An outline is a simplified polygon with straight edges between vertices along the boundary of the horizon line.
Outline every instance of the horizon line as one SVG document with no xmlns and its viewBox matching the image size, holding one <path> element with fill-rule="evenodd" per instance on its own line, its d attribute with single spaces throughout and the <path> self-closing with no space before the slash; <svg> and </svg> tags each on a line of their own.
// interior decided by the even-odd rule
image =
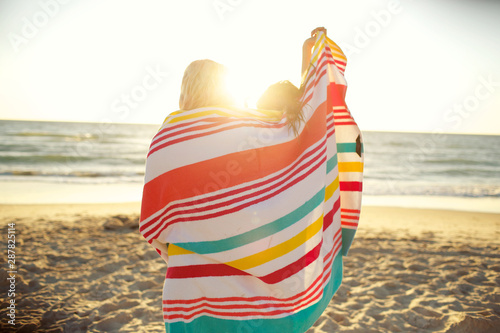
<svg viewBox="0 0 500 333">
<path fill-rule="evenodd" d="M 0 118 L 0 121 L 15 121 L 38 122 L 49 122 L 72 123 L 100 124 L 104 123 L 108 124 L 129 125 L 152 125 L 161 126 L 162 123 L 150 123 L 128 122 L 115 122 L 117 121 L 110 122 L 96 121 L 74 120 L 59 120 L 37 119 L 24 119 Z M 441 134 L 458 135 L 475 135 L 496 136 L 500 136 L 500 132 L 496 133 L 459 132 L 445 131 L 429 131 L 421 130 L 423 131 L 413 130 L 404 131 L 396 130 L 380 130 L 374 129 L 362 130 L 361 128 L 361 132 L 370 132 L 393 133 L 399 133 L 422 134 L 430 134 L 437 135 Z"/>
</svg>

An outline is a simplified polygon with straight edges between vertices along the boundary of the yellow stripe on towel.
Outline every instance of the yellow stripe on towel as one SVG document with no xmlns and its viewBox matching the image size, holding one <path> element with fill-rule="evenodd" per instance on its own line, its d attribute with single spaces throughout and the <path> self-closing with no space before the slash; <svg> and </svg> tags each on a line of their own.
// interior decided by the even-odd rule
<svg viewBox="0 0 500 333">
<path fill-rule="evenodd" d="M 361 162 L 339 162 L 338 165 L 339 172 L 363 172 L 363 163 Z"/>
<path fill-rule="evenodd" d="M 306 242 L 321 230 L 323 226 L 323 215 L 305 229 L 295 236 L 286 241 L 268 249 L 255 254 L 234 261 L 228 262 L 226 264 L 241 270 L 246 270 L 263 264 L 280 257 L 290 252 Z"/>
</svg>

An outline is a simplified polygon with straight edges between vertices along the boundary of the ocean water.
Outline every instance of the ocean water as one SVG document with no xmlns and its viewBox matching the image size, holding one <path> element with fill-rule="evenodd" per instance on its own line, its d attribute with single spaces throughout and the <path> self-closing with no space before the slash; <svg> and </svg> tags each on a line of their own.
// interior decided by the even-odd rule
<svg viewBox="0 0 500 333">
<path fill-rule="evenodd" d="M 80 123 L 13 121 L 0 122 L 0 187 L 4 188 L 0 197 L 0 203 L 30 201 L 49 195 L 42 192 L 16 199 L 16 195 L 28 192 L 35 184 L 46 191 L 80 185 L 72 188 L 85 189 L 98 193 L 96 185 L 102 185 L 111 193 L 112 188 L 121 188 L 133 192 L 132 199 L 139 200 L 143 181 L 145 160 L 150 141 L 158 129 L 157 125 Z M 500 136 L 415 133 L 363 132 L 365 148 L 364 196 L 381 198 L 412 198 L 416 197 L 437 198 L 479 198 L 500 199 Z M 51 200 L 58 201 L 57 194 L 53 191 Z M 72 191 L 62 191 L 60 195 L 66 196 Z"/>
<path fill-rule="evenodd" d="M 151 139 L 158 129 L 156 125 L 80 123 L 60 122 L 11 121 L 0 121 L 0 181 L 33 181 L 49 183 L 111 184 L 122 183 L 142 183 L 144 175 L 144 169 L 145 159 Z"/>
<path fill-rule="evenodd" d="M 364 193 L 368 195 L 401 195 L 434 196 L 470 197 L 472 198 L 493 197 L 500 198 L 500 136 L 488 135 L 463 135 L 451 134 L 364 132 L 363 135 L 365 143 L 365 152 Z"/>
</svg>

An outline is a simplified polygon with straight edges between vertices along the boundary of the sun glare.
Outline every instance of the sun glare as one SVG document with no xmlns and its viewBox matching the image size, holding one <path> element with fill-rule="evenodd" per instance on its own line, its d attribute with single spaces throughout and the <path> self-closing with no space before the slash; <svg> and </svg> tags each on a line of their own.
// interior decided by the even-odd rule
<svg viewBox="0 0 500 333">
<path fill-rule="evenodd" d="M 249 76 L 244 74 L 240 71 L 234 70 L 229 70 L 227 77 L 227 89 L 235 101 L 237 106 L 241 107 L 256 108 L 256 104 L 260 96 L 266 88 L 263 84 L 265 82 L 254 82 L 254 80 L 248 80 Z"/>
<path fill-rule="evenodd" d="M 272 62 L 259 62 L 249 56 L 248 60 L 239 58 L 235 60 L 227 59 L 220 59 L 220 62 L 226 66 L 227 70 L 227 80 L 228 90 L 235 100 L 238 106 L 251 108 L 255 108 L 259 99 L 269 86 L 283 80 L 288 80 L 296 85 L 300 84 L 300 76 L 294 77 L 293 73 L 299 74 L 300 64 L 295 61 L 297 59 L 283 59 L 279 66 Z"/>
</svg>

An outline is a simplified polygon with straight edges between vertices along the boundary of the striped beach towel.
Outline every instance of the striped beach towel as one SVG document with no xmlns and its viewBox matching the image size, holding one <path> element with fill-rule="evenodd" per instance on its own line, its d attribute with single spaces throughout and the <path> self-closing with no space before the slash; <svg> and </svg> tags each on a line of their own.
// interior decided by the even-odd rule
<svg viewBox="0 0 500 333">
<path fill-rule="evenodd" d="M 305 332 L 319 317 L 340 285 L 342 277 L 342 255 L 347 253 L 358 224 L 361 201 L 363 161 L 363 146 L 361 134 L 345 103 L 346 82 L 343 75 L 347 60 L 338 46 L 321 32 L 317 36 L 310 67 L 305 77 L 306 87 L 303 97 L 305 119 L 297 136 L 288 128 L 285 117 L 278 111 L 211 107 L 175 112 L 169 115 L 152 141 L 147 159 L 140 225 L 140 232 L 167 262 L 168 266 L 163 292 L 163 314 L 167 332 Z"/>
</svg>

